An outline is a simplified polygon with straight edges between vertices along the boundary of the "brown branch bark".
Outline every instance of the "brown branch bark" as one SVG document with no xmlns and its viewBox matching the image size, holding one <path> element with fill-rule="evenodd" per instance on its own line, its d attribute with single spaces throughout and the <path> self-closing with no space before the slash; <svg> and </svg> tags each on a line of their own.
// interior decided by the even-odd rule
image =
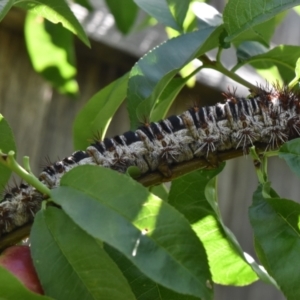
<svg viewBox="0 0 300 300">
<path fill-rule="evenodd" d="M 161 173 L 157 172 L 150 173 L 142 176 L 136 180 L 146 187 L 157 185 L 164 182 L 168 182 L 173 180 L 181 176 L 196 170 L 201 169 L 211 169 L 216 167 L 218 163 L 238 157 L 243 155 L 243 149 L 231 149 L 231 150 L 220 152 L 215 155 L 209 159 L 203 158 L 195 158 L 189 161 L 178 164 L 170 167 L 172 174 L 170 177 L 164 177 Z M 29 236 L 32 223 L 30 223 L 16 229 L 11 232 L 4 235 L 0 237 L 0 251 L 1 251 L 10 246 L 14 245 Z M 258 144 L 256 146 L 256 150 L 258 154 L 265 152 L 266 145 Z"/>
</svg>

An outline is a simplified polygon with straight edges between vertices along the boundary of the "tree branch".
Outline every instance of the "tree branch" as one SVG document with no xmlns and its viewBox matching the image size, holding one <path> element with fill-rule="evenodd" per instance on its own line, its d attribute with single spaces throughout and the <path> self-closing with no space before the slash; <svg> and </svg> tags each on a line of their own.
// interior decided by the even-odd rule
<svg viewBox="0 0 300 300">
<path fill-rule="evenodd" d="M 157 172 L 153 172 L 149 174 L 144 175 L 136 180 L 146 187 L 148 187 L 171 181 L 181 176 L 196 170 L 201 169 L 212 169 L 216 167 L 218 163 L 238 157 L 243 156 L 243 149 L 231 149 L 231 150 L 220 152 L 214 155 L 213 160 L 209 159 L 201 158 L 195 158 L 189 161 L 183 162 L 176 165 L 169 167 L 172 173 L 172 177 L 164 177 L 161 173 Z M 0 237 L 0 251 L 19 242 L 23 239 L 29 236 L 32 223 L 29 223 L 6 234 Z M 260 154 L 265 153 L 266 145 L 260 143 L 255 145 L 256 149 L 256 153 Z"/>
</svg>

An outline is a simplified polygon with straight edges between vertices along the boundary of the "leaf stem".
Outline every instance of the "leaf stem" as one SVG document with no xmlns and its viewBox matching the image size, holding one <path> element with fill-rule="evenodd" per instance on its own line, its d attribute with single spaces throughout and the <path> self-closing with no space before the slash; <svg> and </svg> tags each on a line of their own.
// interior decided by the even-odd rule
<svg viewBox="0 0 300 300">
<path fill-rule="evenodd" d="M 38 178 L 34 176 L 30 169 L 29 163 L 29 159 L 28 157 L 24 157 L 23 162 L 24 160 L 24 168 L 20 165 L 17 162 L 14 157 L 15 154 L 14 151 L 10 151 L 8 154 L 2 153 L 1 149 L 0 151 L 0 163 L 1 163 L 10 169 L 17 174 L 29 184 L 36 188 L 37 190 L 46 195 L 50 196 L 50 191 Z"/>
<path fill-rule="evenodd" d="M 279 150 L 273 150 L 275 151 L 270 151 L 265 153 L 264 155 L 265 157 L 269 157 L 278 156 L 279 154 Z"/>
<path fill-rule="evenodd" d="M 297 75 L 288 85 L 288 86 L 291 90 L 298 82 L 299 84 L 299 78 Z"/>
<path fill-rule="evenodd" d="M 213 69 L 222 73 L 233 80 L 247 87 L 251 90 L 256 90 L 257 88 L 256 86 L 245 80 L 235 73 L 234 73 L 223 66 L 223 64 L 219 61 L 213 61 L 209 59 L 206 55 L 204 55 L 200 57 L 200 59 L 203 63 L 203 65 L 206 69 L 207 68 Z"/>
<path fill-rule="evenodd" d="M 202 65 L 200 66 L 193 71 L 187 76 L 184 78 L 190 78 L 195 75 L 202 69 L 205 67 Z"/>
<path fill-rule="evenodd" d="M 254 165 L 259 182 L 259 183 L 264 184 L 268 181 L 267 174 L 267 159 L 266 157 L 262 157 L 262 158 L 258 155 L 255 149 L 255 145 L 250 148 L 250 154 L 253 160 Z"/>
<path fill-rule="evenodd" d="M 219 47 L 218 50 L 216 57 L 216 61 L 220 63 L 221 63 L 221 56 L 223 49 L 222 47 Z"/>
</svg>

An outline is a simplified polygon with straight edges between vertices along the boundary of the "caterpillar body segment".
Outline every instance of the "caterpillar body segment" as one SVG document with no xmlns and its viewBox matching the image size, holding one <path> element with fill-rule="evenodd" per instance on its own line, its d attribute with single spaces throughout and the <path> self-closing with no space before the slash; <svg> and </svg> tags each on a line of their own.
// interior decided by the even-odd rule
<svg viewBox="0 0 300 300">
<path fill-rule="evenodd" d="M 62 176 L 76 166 L 81 165 L 95 165 L 113 169 L 124 174 L 129 166 L 135 166 L 139 168 L 141 175 L 158 170 L 167 177 L 171 175 L 169 166 L 191 160 L 196 157 L 203 157 L 209 160 L 211 155 L 230 149 L 242 148 L 245 154 L 248 153 L 248 148 L 257 142 L 265 143 L 268 149 L 276 148 L 288 140 L 300 136 L 300 105 L 299 96 L 285 88 L 280 89 L 276 87 L 270 90 L 257 89 L 256 94 L 246 98 L 239 98 L 231 93 L 225 93 L 226 101 L 212 106 L 202 107 L 194 106 L 177 116 L 171 116 L 164 120 L 139 127 L 136 131 L 128 131 L 123 134 L 92 143 L 85 151 L 77 151 L 62 160 L 46 166 L 39 176 L 39 180 L 51 189 L 58 187 Z M 7 233 L 33 220 L 35 214 L 40 208 L 41 202 L 44 198 L 42 194 L 34 188 L 24 183 L 4 195 L 3 199 L 0 203 L 0 235 Z"/>
</svg>

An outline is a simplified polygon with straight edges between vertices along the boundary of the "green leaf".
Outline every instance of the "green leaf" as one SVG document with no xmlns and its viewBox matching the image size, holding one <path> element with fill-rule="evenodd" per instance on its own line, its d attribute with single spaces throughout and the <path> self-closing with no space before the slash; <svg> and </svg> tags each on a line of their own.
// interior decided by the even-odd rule
<svg viewBox="0 0 300 300">
<path fill-rule="evenodd" d="M 162 184 L 150 187 L 149 190 L 150 192 L 158 197 L 164 201 L 168 201 L 168 196 L 169 192 L 166 186 L 162 182 Z"/>
<path fill-rule="evenodd" d="M 105 135 L 112 118 L 118 108 L 125 99 L 127 90 L 128 74 L 125 75 L 114 81 L 94 95 L 80 111 L 75 120 L 73 126 L 73 137 L 75 149 L 85 149 L 90 144 L 89 140 L 98 133 L 101 133 L 100 139 L 102 139 Z"/>
<path fill-rule="evenodd" d="M 151 112 L 157 100 L 169 82 L 178 72 L 184 66 L 193 59 L 218 46 L 219 42 L 219 35 L 223 27 L 211 27 L 201 30 L 181 35 L 164 43 L 148 53 L 138 61 L 131 71 L 128 86 L 128 110 L 132 128 L 138 127 L 139 120 L 136 115 L 143 115 L 147 117 L 151 116 Z"/>
<path fill-rule="evenodd" d="M 300 279 L 300 266 L 299 262 L 300 244 L 300 227 L 299 223 L 300 211 L 300 205 L 290 200 L 278 198 L 264 198 L 262 192 L 263 186 L 259 186 L 253 197 L 253 203 L 249 210 L 250 221 L 254 232 L 255 238 L 259 244 L 260 251 L 263 251 L 264 259 L 269 263 L 265 266 L 277 282 L 287 299 L 292 300 L 299 299 L 300 295 L 299 283 Z"/>
<path fill-rule="evenodd" d="M 132 290 L 138 300 L 153 300 L 151 299 L 160 300 L 197 300 L 201 299 L 192 296 L 179 294 L 160 285 L 156 283 L 143 274 L 134 264 L 123 255 L 115 249 L 104 243 L 104 248 L 105 250 L 115 262 L 123 273 L 129 283 Z"/>
<path fill-rule="evenodd" d="M 150 121 L 155 122 L 159 121 L 165 118 L 172 104 L 176 98 L 176 97 L 185 85 L 186 81 L 182 78 L 174 78 L 169 82 L 156 104 L 155 107 L 152 112 L 150 117 Z M 138 119 L 142 117 L 142 115 L 138 115 Z"/>
<path fill-rule="evenodd" d="M 239 35 L 232 41 L 235 46 L 236 46 L 246 41 L 256 41 L 266 46 L 267 47 L 269 47 L 270 42 L 273 35 L 280 22 L 283 20 L 286 15 L 286 11 L 272 18 L 267 21 L 257 25 L 243 32 L 243 34 Z M 225 38 L 225 42 L 228 35 L 228 34 L 223 38 Z"/>
<path fill-rule="evenodd" d="M 194 74 L 192 74 L 184 78 L 175 78 L 171 80 L 165 88 L 155 106 L 155 107 L 152 112 L 150 117 L 150 121 L 155 122 L 165 118 L 172 104 L 176 98 L 179 93 L 185 85 L 186 83 Z M 143 116 L 137 116 L 141 118 Z"/>
<path fill-rule="evenodd" d="M 298 58 L 296 62 L 295 71 L 296 77 L 298 81 L 300 77 L 300 58 Z"/>
<path fill-rule="evenodd" d="M 78 93 L 78 86 L 75 78 L 76 74 L 75 55 L 73 45 L 73 35 L 59 24 L 54 24 L 47 21 L 33 13 L 28 12 L 25 23 L 25 35 L 26 43 L 29 55 L 34 68 L 40 74 L 47 80 L 61 93 L 73 96 Z"/>
<path fill-rule="evenodd" d="M 193 12 L 197 19 L 197 23 L 199 30 L 200 28 L 202 29 L 206 27 L 210 27 L 212 26 L 216 27 L 224 23 L 223 22 L 222 16 L 216 8 L 203 2 L 196 2 L 196 1 L 191 3 L 191 8 Z"/>
<path fill-rule="evenodd" d="M 280 197 L 277 193 L 271 186 L 271 182 L 266 182 L 263 186 L 262 193 L 263 197 L 268 198 L 280 198 Z"/>
<path fill-rule="evenodd" d="M 266 54 L 269 50 L 269 49 L 261 44 L 261 43 L 253 41 L 246 41 L 242 43 L 237 47 L 236 55 L 239 63 L 233 69 L 237 69 L 244 64 L 248 62 L 248 60 L 252 60 L 250 59 L 258 55 Z"/>
<path fill-rule="evenodd" d="M 270 50 L 264 46 L 260 43 L 255 41 L 243 41 L 237 48 L 237 53 L 238 62 L 236 66 L 231 71 L 236 71 L 240 66 L 246 64 L 248 59 L 251 60 L 252 56 L 263 54 Z M 259 74 L 264 78 L 268 78 L 268 82 L 276 82 L 283 83 L 282 78 L 277 67 L 274 65 L 263 60 L 261 62 L 257 62 L 255 66 L 253 66 L 256 70 L 258 74 Z"/>
<path fill-rule="evenodd" d="M 1 266 L 0 267 L 0 284 L 1 288 L 0 297 L 1 299 L 10 300 L 21 300 L 19 299 L 26 300 L 51 300 L 52 298 L 34 293 L 29 290 L 14 276 L 8 271 Z"/>
<path fill-rule="evenodd" d="M 270 270 L 268 261 L 262 248 L 260 244 L 256 238 L 254 236 L 254 244 L 255 252 L 259 260 L 262 264 L 266 270 Z M 279 290 L 279 287 L 278 288 Z"/>
<path fill-rule="evenodd" d="M 246 64 L 250 64 L 251 65 L 258 70 L 269 69 L 275 66 L 279 68 L 279 72 L 286 83 L 293 79 L 295 72 L 295 68 L 297 61 L 300 56 L 300 46 L 280 45 L 268 51 L 264 48 L 259 48 L 255 45 L 251 44 L 252 47 L 247 47 L 249 46 L 248 42 L 240 47 L 237 54 L 240 62 L 234 67 L 234 71 Z M 259 53 L 258 51 L 262 52 L 267 51 L 263 53 Z M 260 54 L 252 55 L 256 53 Z"/>
<path fill-rule="evenodd" d="M 289 141 L 279 148 L 279 157 L 284 159 L 291 170 L 299 177 L 300 177 L 300 138 L 299 138 Z"/>
<path fill-rule="evenodd" d="M 170 11 L 172 15 L 179 27 L 180 28 L 182 29 L 183 28 L 183 24 L 191 1 L 173 0 L 166 0 Z"/>
<path fill-rule="evenodd" d="M 299 16 L 300 14 L 300 6 L 297 6 L 292 9 L 295 11 Z"/>
<path fill-rule="evenodd" d="M 57 204 L 61 205 L 63 209 L 78 225 L 92 236 L 109 244 L 121 252 L 147 276 L 160 284 L 177 292 L 207 299 L 212 299 L 212 290 L 206 285 L 210 280 L 210 273 L 208 268 L 205 250 L 193 231 L 184 217 L 168 204 L 148 192 L 148 190 L 129 177 L 109 169 L 88 165 L 75 167 L 62 178 L 60 187 L 51 191 L 52 198 Z"/>
<path fill-rule="evenodd" d="M 80 5 L 84 7 L 89 11 L 92 12 L 94 10 L 89 1 L 90 0 L 75 0 L 74 2 L 79 4 Z"/>
<path fill-rule="evenodd" d="M 246 261 L 244 255 L 236 249 L 236 243 L 223 224 L 216 199 L 215 181 L 213 178 L 223 169 L 224 165 L 219 168 L 214 170 L 201 170 L 190 173 L 179 178 L 173 181 L 169 196 L 169 203 L 182 213 L 189 221 L 198 237 L 202 242 L 208 255 L 209 263 L 214 282 L 226 285 L 235 285 L 240 286 L 252 283 L 258 278 Z M 205 187 L 207 187 L 207 195 L 205 195 Z"/>
<path fill-rule="evenodd" d="M 90 47 L 90 43 L 87 36 L 82 27 L 72 12 L 65 0 L 34 0 L 36 1 L 25 0 L 21 1 L 15 0 L 16 6 L 20 7 L 33 12 L 38 15 L 43 17 L 53 23 L 60 23 L 67 29 L 78 36 L 88 47 Z"/>
<path fill-rule="evenodd" d="M 130 289 L 126 280 L 116 265 L 110 258 L 96 240 L 91 237 L 74 223 L 64 212 L 57 208 L 50 207 L 45 210 L 39 211 L 35 218 L 30 237 L 32 246 L 31 250 L 33 261 L 45 292 L 56 299 L 120 299 L 118 300 L 128 299 L 133 300 L 135 298 Z"/>
<path fill-rule="evenodd" d="M 144 0 L 134 0 L 135 3 L 143 10 L 156 19 L 161 23 L 174 29 L 178 31 L 182 31 L 182 25 L 189 5 L 189 1 L 173 0 L 150 0 L 152 1 Z"/>
<path fill-rule="evenodd" d="M 136 179 L 140 177 L 141 175 L 141 170 L 136 166 L 130 166 L 126 169 L 126 173 L 125 174 L 134 179 Z"/>
<path fill-rule="evenodd" d="M 256 31 L 257 35 L 261 35 L 261 31 L 257 30 L 259 28 L 255 27 L 255 26 L 267 21 L 275 16 L 281 12 L 300 4 L 300 0 L 285 0 L 281 1 L 277 0 L 273 1 L 265 0 L 255 0 L 251 1 L 247 0 L 231 0 L 226 4 L 224 11 L 223 16 L 225 28 L 228 33 L 228 37 L 224 38 L 226 42 L 230 42 L 234 40 L 238 35 L 247 31 Z"/>
<path fill-rule="evenodd" d="M 16 0 L 2 0 L 0 3 L 0 22 L 3 19 L 13 5 L 15 1 Z"/>
<path fill-rule="evenodd" d="M 8 123 L 2 115 L 0 113 L 0 148 L 3 153 L 7 153 L 11 150 L 15 152 L 16 154 L 16 145 L 15 143 L 13 134 L 11 129 Z M 11 173 L 11 170 L 4 166 L 5 165 L 0 164 L 0 194 L 2 194 L 2 190 L 5 186 L 10 177 Z"/>
<path fill-rule="evenodd" d="M 246 279 L 253 280 L 257 278 L 257 276 L 262 280 L 267 283 L 271 284 L 277 288 L 278 288 L 277 284 L 271 276 L 247 253 L 244 252 L 237 240 L 235 236 L 230 229 L 225 226 L 222 219 L 218 205 L 218 202 L 216 188 L 216 178 L 212 178 L 207 184 L 205 190 L 205 196 L 211 207 L 218 217 L 219 224 L 221 225 L 223 230 L 235 253 L 239 255 L 252 269 L 256 274 L 255 278 L 253 278 L 253 273 L 247 272 L 249 277 Z M 273 190 L 268 192 L 273 193 Z M 235 266 L 238 267 L 238 264 Z"/>
<path fill-rule="evenodd" d="M 288 87 L 292 89 L 298 84 L 299 84 L 300 74 L 300 58 L 298 58 L 296 63 L 295 70 L 295 77 L 290 82 L 288 85 Z"/>
<path fill-rule="evenodd" d="M 117 26 L 120 31 L 124 34 L 128 33 L 130 30 L 136 19 L 137 14 L 138 12 L 138 8 L 134 2 L 133 0 L 121 0 L 123 1 L 115 0 L 105 0 L 106 3 L 114 17 Z"/>
</svg>

